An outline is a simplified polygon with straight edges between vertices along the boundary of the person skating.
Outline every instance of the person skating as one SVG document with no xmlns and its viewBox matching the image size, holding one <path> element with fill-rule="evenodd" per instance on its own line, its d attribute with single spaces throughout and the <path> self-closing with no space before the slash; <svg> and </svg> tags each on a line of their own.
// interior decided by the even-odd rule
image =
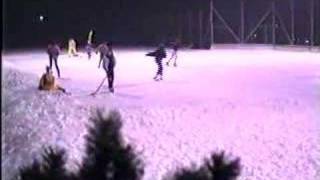
<svg viewBox="0 0 320 180">
<path fill-rule="evenodd" d="M 60 49 L 58 45 L 54 42 L 48 45 L 47 52 L 49 56 L 49 66 L 51 70 L 52 68 L 52 64 L 54 61 L 56 69 L 59 79 L 61 77 L 60 74 L 60 70 L 58 64 L 58 58 L 60 53 Z"/>
<path fill-rule="evenodd" d="M 113 93 L 114 93 L 114 89 L 113 85 L 114 81 L 114 70 L 116 63 L 115 57 L 113 52 L 112 47 L 110 43 L 103 43 L 103 48 L 106 48 L 104 52 L 100 54 L 102 54 L 103 55 L 101 61 L 102 59 L 102 66 L 106 73 L 106 77 L 102 80 L 101 84 L 99 85 L 97 89 L 92 95 L 95 95 L 99 91 L 103 84 L 106 79 L 108 79 L 108 87 L 110 92 Z M 100 62 L 99 65 L 100 67 Z"/>
<path fill-rule="evenodd" d="M 90 30 L 90 31 L 88 35 L 88 39 L 86 47 L 85 47 L 88 57 L 88 58 L 90 61 L 91 57 L 93 49 L 92 39 L 93 35 L 93 30 Z"/>
<path fill-rule="evenodd" d="M 90 60 L 92 55 L 93 47 L 91 43 L 88 43 L 85 48 L 86 52 L 88 56 L 88 60 Z"/>
<path fill-rule="evenodd" d="M 42 76 L 40 80 L 38 88 L 39 90 L 54 91 L 58 90 L 64 92 L 62 93 L 70 94 L 72 93 L 69 93 L 63 88 L 56 83 L 55 78 L 53 75 L 51 68 L 48 66 L 46 66 L 46 71 Z"/>
<path fill-rule="evenodd" d="M 163 68 L 162 59 L 166 58 L 166 52 L 163 44 L 160 44 L 158 48 L 154 51 L 146 54 L 148 56 L 150 56 L 155 57 L 155 61 L 158 67 L 158 68 L 155 78 L 154 76 L 154 80 L 159 81 L 159 80 L 163 80 Z"/>
<path fill-rule="evenodd" d="M 90 30 L 90 31 L 88 35 L 88 39 L 87 43 L 90 44 L 92 44 L 93 34 L 93 30 Z"/>
<path fill-rule="evenodd" d="M 174 60 L 174 64 L 173 64 L 176 68 L 177 64 L 177 61 L 178 55 L 177 55 L 180 44 L 178 39 L 177 39 L 172 43 L 172 47 L 173 51 L 172 54 L 170 58 L 166 63 L 167 67 L 168 66 L 170 65 L 170 61 L 173 60 Z"/>
<path fill-rule="evenodd" d="M 68 46 L 68 53 L 69 57 L 74 56 L 78 56 L 76 48 L 76 41 L 73 39 L 69 39 Z"/>
</svg>

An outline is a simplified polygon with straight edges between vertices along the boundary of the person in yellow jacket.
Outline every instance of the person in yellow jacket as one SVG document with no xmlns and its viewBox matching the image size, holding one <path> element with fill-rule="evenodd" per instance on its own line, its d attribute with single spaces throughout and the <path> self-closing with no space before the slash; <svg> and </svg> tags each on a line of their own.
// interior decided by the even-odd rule
<svg viewBox="0 0 320 180">
<path fill-rule="evenodd" d="M 88 37 L 88 42 L 86 43 L 91 44 L 92 44 L 92 42 L 93 30 L 90 30 Z"/>
<path fill-rule="evenodd" d="M 93 30 L 90 30 L 88 37 L 87 45 L 86 45 L 85 49 L 87 53 L 89 61 L 91 58 L 92 52 L 94 49 L 93 50 L 92 38 L 93 34 Z"/>
<path fill-rule="evenodd" d="M 43 74 L 40 80 L 39 86 L 38 89 L 41 90 L 54 91 L 59 90 L 63 92 L 64 93 L 69 94 L 71 93 L 67 93 L 66 90 L 57 84 L 56 85 L 55 77 L 54 77 L 52 72 L 49 66 L 46 66 L 46 73 Z"/>
<path fill-rule="evenodd" d="M 74 56 L 78 56 L 76 48 L 76 41 L 73 39 L 69 39 L 68 46 L 68 53 L 69 57 Z"/>
</svg>

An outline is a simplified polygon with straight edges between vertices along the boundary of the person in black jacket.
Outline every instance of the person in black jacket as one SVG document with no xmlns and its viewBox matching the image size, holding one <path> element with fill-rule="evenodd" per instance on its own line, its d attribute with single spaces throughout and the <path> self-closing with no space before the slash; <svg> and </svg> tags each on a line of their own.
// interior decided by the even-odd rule
<svg viewBox="0 0 320 180">
<path fill-rule="evenodd" d="M 60 74 L 60 72 L 58 64 L 58 57 L 60 53 L 60 49 L 57 43 L 53 42 L 48 45 L 47 52 L 49 56 L 49 65 L 50 69 L 52 69 L 52 65 L 53 61 L 54 61 L 57 73 L 59 78 L 61 77 Z"/>
<path fill-rule="evenodd" d="M 145 55 L 155 57 L 155 61 L 158 67 L 158 68 L 155 78 L 154 76 L 154 80 L 158 81 L 163 79 L 163 70 L 162 59 L 166 58 L 166 52 L 163 44 L 160 44 L 158 48 L 153 52 L 148 53 Z"/>
<path fill-rule="evenodd" d="M 113 85 L 114 81 L 114 70 L 116 63 L 115 57 L 113 52 L 112 47 L 110 43 L 104 43 L 100 45 L 99 44 L 98 50 L 100 53 L 100 55 L 99 68 L 102 61 L 102 66 L 106 73 L 106 76 L 98 87 L 97 90 L 91 95 L 95 95 L 99 90 L 102 86 L 106 78 L 108 79 L 108 87 L 110 92 L 113 93 L 114 93 L 114 89 Z"/>
</svg>

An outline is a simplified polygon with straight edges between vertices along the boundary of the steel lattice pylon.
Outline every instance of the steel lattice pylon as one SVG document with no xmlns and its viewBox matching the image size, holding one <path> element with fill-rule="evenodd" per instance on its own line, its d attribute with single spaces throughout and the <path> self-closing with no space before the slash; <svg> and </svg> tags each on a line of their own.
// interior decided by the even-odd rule
<svg viewBox="0 0 320 180">
<path fill-rule="evenodd" d="M 320 0 L 304 0 L 304 7 L 296 7 L 300 4 L 297 4 L 298 0 L 285 0 L 281 1 L 277 0 L 240 0 L 232 2 L 230 1 L 227 3 L 236 3 L 235 8 L 230 8 L 223 13 L 223 7 L 218 7 L 216 4 L 220 5 L 224 3 L 217 3 L 218 0 L 205 0 L 201 2 L 206 5 L 198 7 L 197 14 L 193 13 L 196 18 L 200 23 L 192 23 L 197 24 L 199 37 L 193 38 L 197 40 L 199 47 L 203 47 L 203 39 L 209 39 L 210 42 L 207 42 L 210 46 L 214 44 L 225 43 L 224 41 L 220 42 L 218 39 L 220 34 L 224 33 L 224 39 L 227 34 L 232 38 L 232 43 L 251 43 L 251 42 L 276 45 L 278 44 L 297 45 L 306 45 L 312 47 L 320 45 Z M 247 7 L 255 7 L 254 3 L 264 3 L 264 7 L 259 10 L 260 14 L 250 13 L 250 9 Z M 232 11 L 238 17 L 230 17 L 230 11 Z M 257 34 L 261 34 L 259 39 L 255 39 Z M 195 33 L 188 33 L 194 36 Z M 300 33 L 296 33 L 298 29 Z"/>
</svg>

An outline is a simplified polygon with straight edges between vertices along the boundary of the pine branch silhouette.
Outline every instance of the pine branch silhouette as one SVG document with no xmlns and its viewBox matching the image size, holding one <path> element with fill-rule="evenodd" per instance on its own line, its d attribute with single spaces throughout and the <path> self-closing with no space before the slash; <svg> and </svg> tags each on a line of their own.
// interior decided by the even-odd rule
<svg viewBox="0 0 320 180">
<path fill-rule="evenodd" d="M 59 149 L 55 150 L 51 147 L 45 149 L 43 155 L 42 153 L 42 157 L 43 161 L 40 163 L 39 161 L 35 160 L 31 166 L 22 168 L 20 170 L 19 176 L 21 180 L 66 180 L 70 179 L 65 168 L 66 161 L 65 156 L 65 151 Z"/>
<path fill-rule="evenodd" d="M 212 154 L 210 159 L 205 160 L 205 165 L 206 167 L 210 172 L 213 178 L 213 180 L 233 180 L 237 178 L 240 174 L 241 167 L 240 164 L 240 159 L 238 158 L 230 162 L 227 162 L 224 151 L 220 152 L 222 153 L 214 153 Z"/>
<path fill-rule="evenodd" d="M 203 165 L 199 168 L 192 168 L 186 169 L 188 168 L 181 169 L 176 172 L 173 177 L 174 180 L 235 180 L 240 174 L 241 167 L 240 164 L 240 159 L 238 158 L 230 162 L 227 162 L 224 151 L 220 153 L 213 153 L 209 159 L 205 159 Z"/>
<path fill-rule="evenodd" d="M 43 170 L 47 180 L 55 180 L 68 179 L 69 177 L 68 178 L 67 172 L 64 166 L 65 166 L 66 162 L 66 156 L 65 151 L 61 149 L 57 149 L 55 150 L 52 147 L 46 148 L 43 156 L 44 161 L 43 166 Z"/>
<path fill-rule="evenodd" d="M 18 176 L 13 179 L 19 180 L 17 179 L 24 180 L 40 180 L 44 179 L 44 176 L 42 171 L 41 170 L 41 166 L 38 161 L 35 160 L 32 164 L 32 165 L 20 168 Z"/>
<path fill-rule="evenodd" d="M 186 168 L 180 169 L 173 175 L 173 179 L 176 180 L 208 180 L 210 179 L 210 175 L 206 169 L 196 168 L 192 167 L 194 168 Z"/>
<path fill-rule="evenodd" d="M 143 169 L 142 160 L 138 159 L 131 146 L 127 146 L 126 147 L 121 135 L 120 130 L 122 126 L 120 114 L 116 111 L 111 111 L 108 117 L 104 118 L 101 110 L 97 110 L 97 116 L 90 119 L 93 125 L 89 128 L 89 132 L 86 138 L 86 156 L 84 159 L 82 167 L 80 170 L 80 176 L 82 180 L 87 180 L 91 179 L 100 180 L 137 180 L 142 179 L 143 173 L 144 173 Z"/>
</svg>

